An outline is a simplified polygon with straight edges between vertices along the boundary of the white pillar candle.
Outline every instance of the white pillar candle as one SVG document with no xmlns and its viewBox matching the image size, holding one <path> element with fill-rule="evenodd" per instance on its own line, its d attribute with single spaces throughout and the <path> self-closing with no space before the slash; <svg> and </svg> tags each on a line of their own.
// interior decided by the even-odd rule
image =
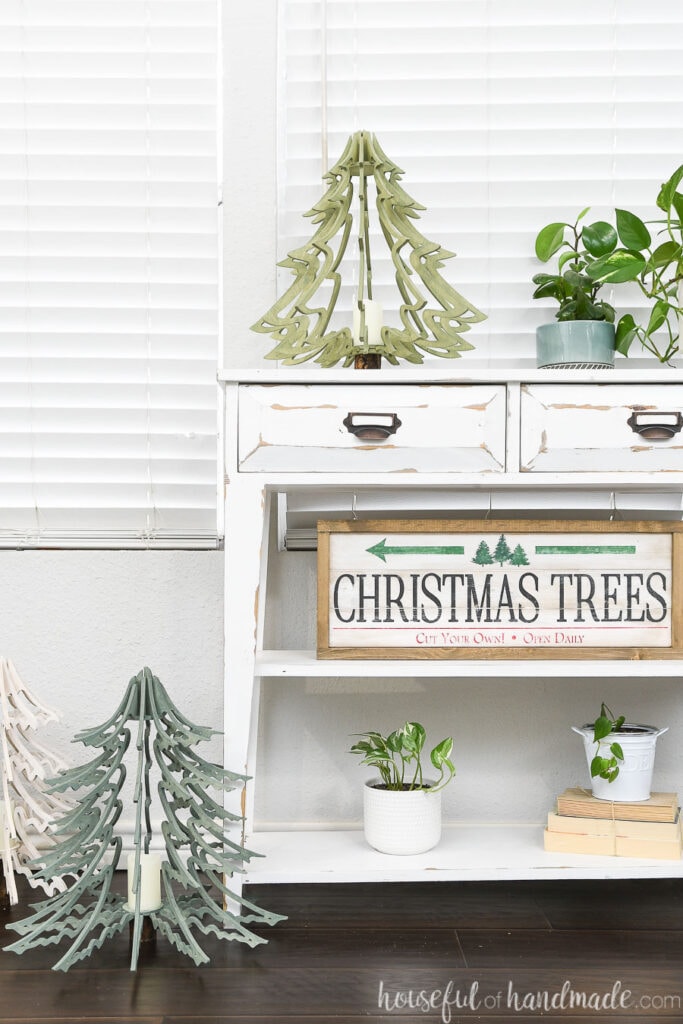
<svg viewBox="0 0 683 1024">
<path fill-rule="evenodd" d="M 159 909 L 162 903 L 161 896 L 161 857 L 157 854 L 150 854 L 140 853 L 140 912 L 147 913 Z M 132 911 L 136 908 L 136 895 L 133 890 L 135 873 L 135 853 L 130 853 L 127 860 L 128 906 Z"/>
<path fill-rule="evenodd" d="M 369 299 L 364 301 L 365 311 L 365 324 L 367 331 L 367 341 L 369 345 L 380 345 L 382 341 L 381 334 L 383 315 L 383 308 L 379 301 Z M 354 343 L 361 344 L 360 331 L 360 310 L 356 301 L 353 311 L 353 327 L 352 332 Z"/>
</svg>

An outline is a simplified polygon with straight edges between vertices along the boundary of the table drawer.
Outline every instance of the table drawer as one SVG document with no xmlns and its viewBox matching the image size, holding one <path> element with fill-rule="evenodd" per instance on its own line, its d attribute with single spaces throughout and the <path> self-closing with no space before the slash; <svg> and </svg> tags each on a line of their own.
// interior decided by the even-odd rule
<svg viewBox="0 0 683 1024">
<path fill-rule="evenodd" d="M 635 382 L 627 385 L 526 385 L 522 386 L 520 463 L 522 472 L 667 472 L 683 470 L 683 385 L 641 385 Z"/>
<path fill-rule="evenodd" d="M 499 473 L 505 470 L 505 435 L 506 397 L 503 385 L 242 385 L 239 390 L 239 469 L 248 472 L 341 472 Z"/>
</svg>

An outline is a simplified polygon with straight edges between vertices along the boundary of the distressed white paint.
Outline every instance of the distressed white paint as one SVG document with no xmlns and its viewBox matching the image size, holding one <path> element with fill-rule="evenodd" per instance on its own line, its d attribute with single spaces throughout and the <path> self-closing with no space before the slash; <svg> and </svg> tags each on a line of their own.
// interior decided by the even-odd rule
<svg viewBox="0 0 683 1024">
<path fill-rule="evenodd" d="M 683 471 L 683 429 L 668 439 L 649 440 L 634 432 L 627 422 L 634 411 L 659 412 L 663 422 L 674 422 L 672 413 L 683 412 L 683 384 L 640 384 L 635 381 L 628 385 L 523 385 L 521 400 L 521 470 L 537 472 L 585 473 L 595 471 L 629 473 Z"/>
<path fill-rule="evenodd" d="M 325 882 L 450 881 L 506 881 L 536 879 L 588 879 L 683 876 L 683 861 L 667 861 L 638 858 L 546 853 L 543 849 L 543 827 L 535 824 L 509 825 L 479 823 L 444 827 L 440 844 L 428 852 L 408 857 L 391 857 L 368 848 L 361 831 L 275 832 L 261 834 L 260 839 L 264 859 L 249 868 L 246 881 L 263 884 L 287 881 Z"/>
<path fill-rule="evenodd" d="M 505 387 L 498 385 L 402 386 L 334 386 L 300 385 L 268 387 L 244 385 L 240 389 L 239 459 L 241 471 L 321 472 L 379 473 L 401 471 L 416 473 L 501 473 L 505 467 Z M 357 413 L 356 422 L 365 423 L 389 422 L 394 413 L 401 422 L 396 431 L 384 440 L 366 439 L 356 436 L 342 423 L 349 413 Z"/>
<path fill-rule="evenodd" d="M 228 383 L 227 460 L 228 494 L 241 508 L 233 514 L 244 527 L 244 544 L 233 541 L 233 563 L 245 566 L 245 573 L 228 572 L 225 583 L 237 614 L 226 616 L 227 647 L 237 651 L 227 692 L 236 699 L 225 720 L 241 748 L 249 735 L 247 762 L 255 777 L 247 789 L 247 845 L 268 856 L 251 862 L 246 878 L 261 881 L 456 878 L 610 877 L 677 873 L 679 865 L 607 859 L 559 858 L 542 851 L 542 824 L 556 794 L 569 785 L 586 785 L 584 753 L 569 728 L 594 716 L 602 699 L 631 718 L 671 725 L 658 753 L 656 786 L 668 790 L 683 790 L 683 746 L 670 740 L 683 732 L 683 710 L 680 699 L 680 666 L 674 663 L 606 662 L 568 666 L 566 662 L 411 662 L 317 661 L 315 657 L 316 554 L 279 552 L 270 542 L 266 567 L 256 568 L 265 549 L 256 492 L 287 491 L 301 508 L 314 508 L 321 497 L 326 509 L 351 517 L 354 494 L 377 509 L 386 495 L 398 515 L 403 497 L 414 508 L 422 487 L 450 495 L 456 510 L 461 487 L 486 494 L 491 485 L 480 472 L 456 477 L 440 468 L 397 475 L 384 470 L 335 472 L 327 458 L 315 468 L 295 449 L 316 447 L 309 432 L 291 446 L 296 469 L 266 468 L 253 472 L 238 472 L 238 383 Z M 444 794 L 444 822 L 466 824 L 424 861 L 396 866 L 395 860 L 369 850 L 360 833 L 363 771 L 347 752 L 354 734 L 374 727 L 387 731 L 409 718 L 423 721 L 431 738 L 454 735 L 457 778 Z M 508 491 L 523 514 L 525 494 L 531 508 L 579 507 L 584 486 L 587 504 L 595 507 L 595 490 L 609 488 L 604 473 L 521 474 L 514 465 L 493 478 L 503 501 Z M 681 490 L 679 474 L 663 474 L 659 483 L 647 472 L 631 472 L 619 479 L 638 505 L 640 491 Z M 299 367 L 289 377 L 279 370 L 245 372 L 244 378 L 262 384 L 310 380 Z M 364 396 L 377 385 L 358 382 L 353 376 L 353 392 L 367 410 Z M 520 431 L 515 402 L 507 404 L 512 410 L 507 431 Z M 246 435 L 258 441 L 259 430 L 253 409 Z M 276 530 L 275 513 L 264 520 L 271 542 Z M 411 390 L 421 380 L 414 369 L 404 380 Z M 499 372 L 485 376 L 488 384 L 505 383 Z M 259 581 L 258 613 L 249 594 Z M 346 376 L 328 380 L 335 395 Z M 226 743 L 226 762 L 231 762 L 231 742 Z M 343 410 L 362 409 L 358 400 Z M 655 378 L 672 379 L 659 369 Z M 308 368 L 315 379 L 328 378 Z"/>
</svg>

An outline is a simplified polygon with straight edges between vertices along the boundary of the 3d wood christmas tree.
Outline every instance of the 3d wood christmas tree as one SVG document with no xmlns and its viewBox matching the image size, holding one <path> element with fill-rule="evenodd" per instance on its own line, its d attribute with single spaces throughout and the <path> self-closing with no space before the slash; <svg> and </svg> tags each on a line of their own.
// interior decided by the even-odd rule
<svg viewBox="0 0 683 1024">
<path fill-rule="evenodd" d="M 375 136 L 362 130 L 351 136 L 339 161 L 323 176 L 329 188 L 307 215 L 317 227 L 310 241 L 293 251 L 279 265 L 292 271 L 295 281 L 252 329 L 272 336 L 278 343 L 267 356 L 292 366 L 313 358 L 325 368 L 342 361 L 347 367 L 362 353 L 379 354 L 395 365 L 400 360 L 422 364 L 424 353 L 451 359 L 474 347 L 461 336 L 473 325 L 486 317 L 448 284 L 440 274 L 444 261 L 454 255 L 422 236 L 415 223 L 422 207 L 400 185 L 403 172 L 385 155 Z M 400 326 L 382 325 L 373 297 L 369 226 L 368 180 L 375 184 L 377 217 L 394 266 Z M 353 227 L 354 179 L 358 179 L 358 204 L 357 227 L 359 271 L 358 278 L 356 330 L 347 325 L 333 330 L 330 324 L 342 283 L 340 268 Z M 324 283 L 330 295 L 325 302 L 317 293 Z M 424 290 L 437 305 L 428 303 Z"/>
<path fill-rule="evenodd" d="M 18 901 L 15 874 L 24 875 L 32 886 L 40 886 L 49 894 L 66 889 L 66 883 L 59 873 L 49 879 L 37 874 L 41 859 L 56 841 L 49 831 L 55 818 L 68 812 L 73 806 L 71 799 L 52 793 L 46 780 L 66 767 L 66 762 L 34 739 L 35 730 L 59 719 L 57 713 L 41 704 L 27 689 L 11 661 L 1 658 L 0 663 L 0 743 L 2 759 L 0 797 L 0 855 L 2 859 L 3 881 L 8 902 L 15 905 Z"/>
<path fill-rule="evenodd" d="M 67 890 L 35 906 L 33 916 L 9 926 L 22 936 L 7 949 L 19 952 L 68 939 L 72 943 L 53 969 L 66 970 L 132 922 L 131 971 L 137 967 L 144 918 L 197 965 L 208 961 L 192 930 L 253 946 L 267 941 L 250 930 L 248 924 L 273 924 L 283 919 L 230 892 L 224 881 L 255 855 L 224 835 L 228 824 L 242 820 L 222 807 L 222 794 L 244 784 L 246 777 L 228 771 L 199 757 L 193 747 L 216 733 L 212 728 L 194 725 L 180 713 L 151 669 L 145 667 L 129 684 L 121 704 L 111 718 L 101 726 L 81 732 L 76 739 L 99 752 L 85 765 L 66 771 L 52 783 L 56 791 L 72 790 L 79 794 L 78 806 L 60 820 L 56 833 L 64 838 L 44 860 L 41 874 L 46 878 L 72 874 L 77 881 Z M 122 839 L 114 830 L 122 811 L 121 793 L 126 772 L 124 757 L 131 740 L 131 723 L 137 755 L 133 799 L 136 809 L 133 853 L 128 857 L 128 899 L 112 891 L 112 880 L 121 856 Z M 167 859 L 150 852 L 152 791 L 149 773 L 154 762 L 159 772 L 158 794 L 165 818 L 161 828 Z M 223 906 L 227 899 L 239 902 L 243 914 L 233 914 Z"/>
</svg>

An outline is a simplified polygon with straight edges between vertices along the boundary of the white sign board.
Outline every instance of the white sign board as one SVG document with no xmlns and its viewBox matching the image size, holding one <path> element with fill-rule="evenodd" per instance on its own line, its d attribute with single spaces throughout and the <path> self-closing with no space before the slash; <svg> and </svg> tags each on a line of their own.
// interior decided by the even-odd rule
<svg viewBox="0 0 683 1024">
<path fill-rule="evenodd" d="M 386 522 L 319 523 L 319 656 L 324 657 L 521 657 L 528 651 L 534 656 L 571 657 L 662 657 L 681 648 L 680 601 L 674 601 L 674 547 L 681 544 L 680 524 L 493 521 L 445 523 Z"/>
</svg>

